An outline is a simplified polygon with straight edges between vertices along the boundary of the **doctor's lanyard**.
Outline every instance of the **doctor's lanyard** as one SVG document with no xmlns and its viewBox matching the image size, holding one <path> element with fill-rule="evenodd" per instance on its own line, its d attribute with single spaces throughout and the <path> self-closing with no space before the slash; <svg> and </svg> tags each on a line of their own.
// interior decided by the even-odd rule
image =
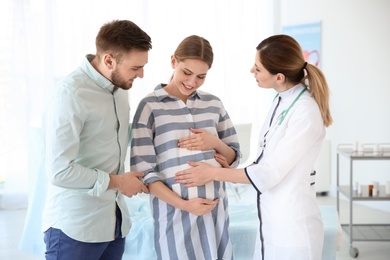
<svg viewBox="0 0 390 260">
<path fill-rule="evenodd" d="M 307 86 L 306 85 L 303 89 L 297 96 L 287 109 L 283 110 L 280 114 L 277 119 L 277 123 L 276 121 L 275 126 L 277 128 L 277 127 L 281 125 L 281 124 L 284 120 L 290 110 L 303 93 L 307 90 Z M 270 129 L 265 133 L 264 138 L 260 146 L 261 146 L 262 149 L 260 154 L 256 161 L 254 162 L 257 164 L 262 156 L 266 145 L 266 137 Z M 279 92 L 275 97 L 274 100 L 279 96 Z M 272 134 L 268 139 L 268 141 L 276 130 L 275 128 L 275 130 Z"/>
</svg>

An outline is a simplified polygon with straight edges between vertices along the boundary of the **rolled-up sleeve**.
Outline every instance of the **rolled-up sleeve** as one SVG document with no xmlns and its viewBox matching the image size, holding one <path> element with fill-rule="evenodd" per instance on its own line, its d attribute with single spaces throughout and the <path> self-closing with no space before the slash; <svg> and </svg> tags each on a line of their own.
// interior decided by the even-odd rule
<svg viewBox="0 0 390 260">
<path fill-rule="evenodd" d="M 105 172 L 98 170 L 95 169 L 95 171 L 97 175 L 97 180 L 96 180 L 94 185 L 87 193 L 93 196 L 101 196 L 107 189 L 110 181 L 109 174 Z"/>
</svg>

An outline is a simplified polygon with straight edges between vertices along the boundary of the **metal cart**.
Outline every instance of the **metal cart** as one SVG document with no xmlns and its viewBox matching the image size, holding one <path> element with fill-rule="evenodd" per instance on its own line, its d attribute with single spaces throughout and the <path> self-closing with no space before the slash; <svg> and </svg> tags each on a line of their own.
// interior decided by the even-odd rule
<svg viewBox="0 0 390 260">
<path fill-rule="evenodd" d="M 368 186 L 362 186 L 360 193 L 353 189 L 353 166 L 355 161 L 369 160 L 373 161 L 378 160 L 390 160 L 390 149 L 380 149 L 380 151 L 375 151 L 375 149 L 370 149 L 358 151 L 352 144 L 340 144 L 337 149 L 337 210 L 340 215 L 339 201 L 340 197 L 340 193 L 344 195 L 348 198 L 349 202 L 350 215 L 349 218 L 349 224 L 341 224 L 342 228 L 349 236 L 350 247 L 349 252 L 350 256 L 354 258 L 358 257 L 360 251 L 355 247 L 353 247 L 353 241 L 390 241 L 390 224 L 353 224 L 353 201 L 390 201 L 390 194 L 386 194 L 384 185 L 380 186 L 379 194 L 370 195 L 368 190 Z M 339 178 L 340 174 L 340 155 L 350 161 L 349 169 L 350 167 L 349 185 L 341 186 Z M 387 147 L 388 144 L 381 144 Z"/>
</svg>

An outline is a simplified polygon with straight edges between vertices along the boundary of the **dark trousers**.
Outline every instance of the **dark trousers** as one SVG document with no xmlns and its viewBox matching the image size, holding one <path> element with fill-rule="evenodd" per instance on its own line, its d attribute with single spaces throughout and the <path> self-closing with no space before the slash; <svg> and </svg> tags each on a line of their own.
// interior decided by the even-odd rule
<svg viewBox="0 0 390 260">
<path fill-rule="evenodd" d="M 116 213 L 117 219 L 116 224 L 115 237 L 114 241 L 107 242 L 93 243 L 81 242 L 73 239 L 64 234 L 60 229 L 50 228 L 44 233 L 44 239 L 46 246 L 46 250 L 45 254 L 46 260 L 121 260 L 123 255 L 125 246 L 125 238 L 122 238 L 121 230 L 122 216 L 119 208 L 117 205 Z M 98 228 L 105 228 L 103 227 L 95 227 Z"/>
</svg>

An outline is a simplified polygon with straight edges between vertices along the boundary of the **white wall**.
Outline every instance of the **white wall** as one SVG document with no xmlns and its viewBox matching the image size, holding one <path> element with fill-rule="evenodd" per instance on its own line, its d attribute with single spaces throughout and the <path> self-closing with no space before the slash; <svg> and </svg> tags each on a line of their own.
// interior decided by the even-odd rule
<svg viewBox="0 0 390 260">
<path fill-rule="evenodd" d="M 389 78 L 390 44 L 390 0 L 345 0 L 341 1 L 331 0 L 298 0 L 292 1 L 280 0 L 280 16 L 276 16 L 275 24 L 286 25 L 317 21 L 322 21 L 322 69 L 327 78 L 331 91 L 331 110 L 335 123 L 329 128 L 327 137 L 332 141 L 331 193 L 335 194 L 336 184 L 336 148 L 339 143 L 352 143 L 356 141 L 367 143 L 390 143 L 390 82 Z M 366 161 L 355 164 L 354 171 L 361 184 L 367 184 L 373 181 L 380 181 L 383 186 L 386 181 L 390 181 L 390 161 Z M 344 159 L 341 162 L 341 183 L 349 183 L 349 168 L 348 161 Z M 376 206 L 390 211 L 390 203 L 386 202 L 367 204 Z"/>
<path fill-rule="evenodd" d="M 132 112 L 135 110 L 138 100 L 153 89 L 155 85 L 169 77 L 171 70 L 168 63 L 170 55 L 182 36 L 200 32 L 210 39 L 215 47 L 215 62 L 203 89 L 219 96 L 223 101 L 235 124 L 254 123 L 252 138 L 256 139 L 274 93 L 257 87 L 249 70 L 254 61 L 256 45 L 269 34 L 278 33 L 282 25 L 295 24 L 322 20 L 322 68 L 328 80 L 332 92 L 331 107 L 335 123 L 328 129 L 328 137 L 332 143 L 332 190 L 336 184 L 336 170 L 335 161 L 337 144 L 357 141 L 366 142 L 390 142 L 390 90 L 389 75 L 390 45 L 390 0 L 264 0 L 240 1 L 234 0 L 198 1 L 194 7 L 191 1 L 166 1 L 162 5 L 159 0 L 135 1 L 115 0 L 115 4 L 108 6 L 102 2 L 94 1 L 94 11 L 91 16 L 85 17 L 85 9 L 92 1 L 52 1 L 46 0 L 17 2 L 9 0 L 0 2 L 8 3 L 15 14 L 8 11 L 16 28 L 23 28 L 14 37 L 21 35 L 23 40 L 14 45 L 28 48 L 14 48 L 6 52 L 11 55 L 3 67 L 12 71 L 1 75 L 11 75 L 11 87 L 4 88 L 3 92 L 18 89 L 17 95 L 9 95 L 24 102 L 7 102 L 22 111 L 31 111 L 29 120 L 15 116 L 15 111 L 10 109 L 13 121 L 7 121 L 6 125 L 12 126 L 12 133 L 18 133 L 20 121 L 27 125 L 39 119 L 43 96 L 53 88 L 52 81 L 65 75 L 78 66 L 83 55 L 94 51 L 93 43 L 96 32 L 103 22 L 113 19 L 129 18 L 135 21 L 152 36 L 154 46 L 151 52 L 144 79 L 137 81 L 131 92 Z M 390 179 L 390 162 L 365 163 L 358 165 L 357 174 L 366 184 L 374 179 L 383 182 Z M 29 73 L 22 73 L 29 81 L 23 89 L 16 84 L 24 78 L 15 81 L 13 76 L 23 70 Z M 255 153 L 257 142 L 253 141 L 250 149 Z M 342 182 L 348 182 L 347 174 L 343 171 Z M 72 10 L 72 18 L 70 21 L 66 10 Z M 2 15 L 3 19 L 8 22 L 8 16 Z M 18 138 L 6 138 L 14 141 Z M 20 105 L 27 104 L 27 109 Z M 378 173 L 378 177 L 370 175 Z M 32 64 L 33 68 L 25 67 Z M 54 75 L 55 79 L 48 78 Z"/>
</svg>

